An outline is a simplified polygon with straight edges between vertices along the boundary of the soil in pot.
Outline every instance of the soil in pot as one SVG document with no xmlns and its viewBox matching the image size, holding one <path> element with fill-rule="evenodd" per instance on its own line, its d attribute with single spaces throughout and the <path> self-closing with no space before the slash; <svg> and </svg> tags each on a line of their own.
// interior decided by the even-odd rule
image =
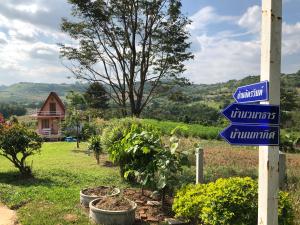
<svg viewBox="0 0 300 225">
<path fill-rule="evenodd" d="M 127 199 L 122 196 L 109 196 L 107 197 L 101 198 L 93 200 L 90 204 L 90 213 L 89 217 L 97 224 L 108 225 L 133 225 L 135 221 L 135 212 L 137 207 L 136 203 Z"/>
<path fill-rule="evenodd" d="M 93 188 L 89 188 L 82 191 L 83 194 L 90 196 L 100 197 L 101 196 L 106 196 L 116 194 L 116 189 L 113 187 L 100 186 L 100 187 Z"/>
<path fill-rule="evenodd" d="M 126 199 L 122 197 L 105 197 L 96 204 L 95 207 L 100 209 L 114 211 L 121 211 L 128 210 L 132 209 L 132 204 Z"/>
<path fill-rule="evenodd" d="M 117 195 L 121 192 L 120 191 L 118 188 L 102 186 L 100 186 L 98 187 L 85 189 L 80 191 L 80 204 L 87 208 L 89 207 L 89 203 L 93 200 L 98 198 L 102 198 L 106 196 L 112 196 Z"/>
</svg>

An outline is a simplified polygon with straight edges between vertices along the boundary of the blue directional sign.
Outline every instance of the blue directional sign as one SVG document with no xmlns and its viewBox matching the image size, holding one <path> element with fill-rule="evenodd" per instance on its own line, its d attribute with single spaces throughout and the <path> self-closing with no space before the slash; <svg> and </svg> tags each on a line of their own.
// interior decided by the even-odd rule
<svg viewBox="0 0 300 225">
<path fill-rule="evenodd" d="M 280 113 L 279 106 L 271 105 L 248 104 L 243 104 L 233 103 L 223 110 L 222 113 L 227 119 L 233 123 L 260 124 L 265 124 L 278 125 L 279 123 Z"/>
<path fill-rule="evenodd" d="M 239 87 L 233 95 L 234 99 L 239 103 L 246 103 L 264 101 L 268 101 L 269 99 L 269 83 L 268 81 L 265 81 L 261 82 Z"/>
<path fill-rule="evenodd" d="M 227 142 L 233 145 L 247 145 L 268 146 L 275 146 L 279 145 L 279 127 L 277 126 L 275 127 L 263 125 L 241 125 L 233 124 L 228 127 L 223 131 L 220 134 Z"/>
</svg>

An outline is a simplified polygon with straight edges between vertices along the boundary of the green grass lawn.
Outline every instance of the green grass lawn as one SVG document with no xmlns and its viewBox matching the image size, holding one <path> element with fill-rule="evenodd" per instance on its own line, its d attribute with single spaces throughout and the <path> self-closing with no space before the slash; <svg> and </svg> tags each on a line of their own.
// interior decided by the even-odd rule
<svg viewBox="0 0 300 225">
<path fill-rule="evenodd" d="M 22 225 L 62 225 L 67 224 L 86 225 L 90 224 L 87 216 L 79 205 L 79 192 L 82 188 L 103 185 L 113 185 L 121 187 L 129 186 L 121 180 L 119 176 L 119 171 L 117 167 L 108 167 L 96 165 L 96 161 L 93 157 L 86 154 L 86 145 L 82 144 L 81 149 L 75 150 L 76 143 L 44 143 L 41 153 L 28 159 L 28 163 L 32 162 L 35 179 L 23 180 L 19 178 L 17 170 L 4 158 L 0 156 L 0 201 L 13 209 L 17 210 L 18 216 Z M 181 138 L 180 148 L 183 150 L 188 150 L 192 151 L 195 143 L 200 143 L 204 148 L 205 165 L 204 169 L 206 182 L 213 181 L 220 177 L 241 176 L 250 176 L 257 179 L 258 157 L 258 153 L 257 148 L 251 147 L 233 147 L 221 141 L 217 141 L 201 140 L 197 138 Z M 287 189 L 291 195 L 296 216 L 296 224 L 300 224 L 300 154 L 287 154 L 288 181 L 288 185 Z M 194 182 L 195 168 L 193 165 L 192 169 L 187 170 L 184 178 L 188 182 Z M 190 160 L 194 161 L 194 155 L 193 153 Z M 107 158 L 101 157 L 102 162 Z M 70 221 L 70 217 L 75 219 Z"/>
<path fill-rule="evenodd" d="M 82 145 L 82 150 L 75 150 L 75 143 L 45 143 L 40 154 L 33 157 L 29 158 L 28 163 L 33 162 L 33 167 L 35 179 L 27 180 L 21 180 L 18 176 L 17 170 L 12 167 L 8 160 L 0 156 L 0 201 L 10 207 L 17 210 L 20 221 L 23 225 L 54 225 L 73 224 L 65 218 L 67 214 L 71 214 L 77 217 L 75 224 L 81 225 L 85 225 L 89 224 L 88 218 L 82 210 L 79 204 L 79 190 L 85 187 L 100 185 L 111 185 L 124 186 L 119 177 L 118 169 L 98 166 L 93 158 L 85 153 L 86 146 Z"/>
</svg>

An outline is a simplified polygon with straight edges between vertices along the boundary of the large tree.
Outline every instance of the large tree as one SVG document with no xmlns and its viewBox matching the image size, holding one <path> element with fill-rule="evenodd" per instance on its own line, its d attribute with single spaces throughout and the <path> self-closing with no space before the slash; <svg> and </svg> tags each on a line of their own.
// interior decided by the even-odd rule
<svg viewBox="0 0 300 225">
<path fill-rule="evenodd" d="M 61 44 L 61 56 L 67 60 L 66 66 L 72 71 L 76 78 L 94 82 L 101 82 L 109 85 L 111 90 L 109 93 L 111 98 L 120 106 L 124 115 L 128 114 L 128 107 L 132 115 L 139 116 L 143 109 L 151 99 L 157 88 L 163 80 L 173 80 L 186 81 L 181 75 L 185 69 L 184 62 L 193 57 L 189 49 L 190 45 L 188 41 L 189 35 L 187 26 L 191 21 L 181 13 L 181 0 L 68 0 L 72 6 L 73 21 L 62 19 L 62 30 L 70 35 L 77 43 L 73 46 Z"/>
<path fill-rule="evenodd" d="M 93 82 L 95 83 L 91 83 L 84 94 L 84 96 L 89 107 L 93 109 L 100 109 L 104 110 L 108 108 L 109 106 L 109 98 L 106 91 L 104 86 L 101 83 L 97 82 Z"/>
</svg>

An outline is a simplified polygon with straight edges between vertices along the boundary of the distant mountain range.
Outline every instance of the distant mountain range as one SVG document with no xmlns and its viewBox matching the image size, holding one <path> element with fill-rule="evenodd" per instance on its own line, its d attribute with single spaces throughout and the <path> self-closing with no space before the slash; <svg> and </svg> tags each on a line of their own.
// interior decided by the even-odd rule
<svg viewBox="0 0 300 225">
<path fill-rule="evenodd" d="M 9 103 L 13 102 L 27 104 L 31 104 L 38 103 L 45 100 L 51 91 L 57 92 L 58 95 L 64 100 L 69 91 L 75 91 L 84 92 L 88 85 L 79 83 L 71 84 L 57 84 L 35 83 L 23 82 L 7 86 L 0 86 L 0 103 Z"/>
<path fill-rule="evenodd" d="M 87 89 L 87 84 L 78 83 L 72 84 L 57 84 L 35 83 L 22 82 L 8 86 L 0 86 L 0 103 L 9 103 L 14 102 L 31 105 L 39 103 L 45 100 L 45 99 L 51 91 L 55 91 L 62 99 L 64 101 L 67 94 L 71 91 L 76 91 L 83 92 Z M 259 81 L 259 76 L 249 76 L 239 80 L 232 80 L 223 83 L 209 84 L 193 84 L 189 86 L 173 88 L 173 93 L 179 93 L 189 98 L 188 104 L 205 103 L 214 108 L 218 108 L 225 102 L 229 102 L 233 101 L 232 96 L 237 87 Z M 300 70 L 296 73 L 282 75 L 282 87 L 284 88 L 297 90 L 298 94 L 297 98 L 300 100 Z M 163 104 L 170 101 L 170 93 L 166 93 L 157 98 L 156 99 Z"/>
</svg>

